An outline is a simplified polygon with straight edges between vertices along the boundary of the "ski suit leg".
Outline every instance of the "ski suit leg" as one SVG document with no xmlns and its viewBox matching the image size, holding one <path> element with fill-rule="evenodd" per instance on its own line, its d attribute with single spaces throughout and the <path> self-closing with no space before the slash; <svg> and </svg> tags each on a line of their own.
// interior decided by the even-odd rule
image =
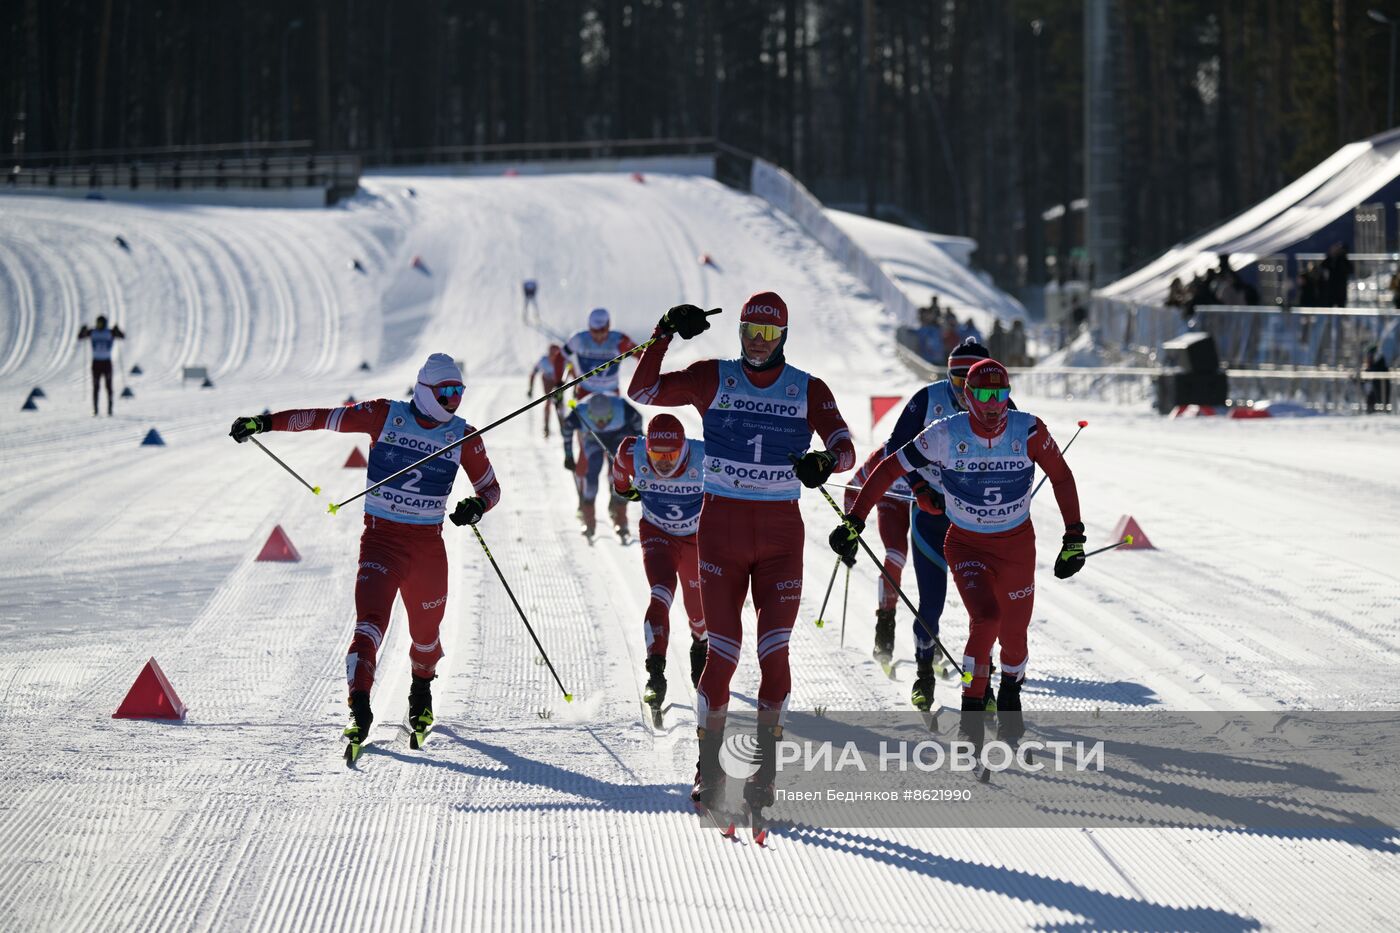
<svg viewBox="0 0 1400 933">
<path fill-rule="evenodd" d="M 677 553 L 677 570 L 692 639 L 704 639 L 707 633 L 701 597 L 697 551 L 697 535 L 684 537 L 672 537 Z"/>
<path fill-rule="evenodd" d="M 1023 679 L 1028 658 L 1028 626 L 1033 611 L 1035 588 L 1035 539 L 1032 523 L 1028 520 L 1015 530 L 1024 533 L 1006 541 L 1002 568 L 998 574 L 997 594 L 1002 603 L 1001 623 L 999 633 L 1001 669 L 1004 676 Z"/>
<path fill-rule="evenodd" d="M 761 674 L 758 695 L 758 711 L 776 711 L 779 721 L 788 704 L 791 690 L 791 675 L 789 661 L 789 640 L 797 617 L 802 593 L 804 530 L 797 501 L 763 503 L 764 507 L 754 515 L 755 531 L 760 535 L 755 547 L 757 559 L 751 570 L 753 599 L 757 618 L 757 652 Z"/>
<path fill-rule="evenodd" d="M 884 570 L 896 584 L 900 584 L 907 557 L 910 526 L 910 507 L 908 503 L 883 499 L 877 504 L 877 519 L 879 534 L 885 550 Z M 898 596 L 882 574 L 877 580 L 878 608 L 882 610 L 896 609 Z"/>
<path fill-rule="evenodd" d="M 378 650 L 388 627 L 394 599 L 411 568 L 408 552 L 393 533 L 393 523 L 367 516 L 361 539 L 355 594 L 357 624 L 348 649 L 346 664 L 348 688 L 350 692 L 371 690 L 374 682 Z"/>
<path fill-rule="evenodd" d="M 113 363 L 109 360 L 105 361 L 100 361 L 94 365 L 100 367 L 97 374 L 99 375 L 105 384 L 107 399 L 107 406 L 110 415 L 113 405 Z M 95 384 L 94 401 L 96 407 L 97 399 L 96 386 Z"/>
<path fill-rule="evenodd" d="M 605 461 L 605 455 L 601 446 L 589 434 L 585 433 L 582 436 L 583 453 L 579 461 L 579 484 L 581 503 L 594 503 L 598 493 L 600 473 Z"/>
<path fill-rule="evenodd" d="M 753 563 L 754 537 L 753 523 L 747 517 L 756 503 L 706 493 L 700 517 L 698 536 L 698 563 L 701 598 L 709 639 L 706 664 L 696 692 L 696 724 L 713 729 L 721 728 L 728 704 L 730 683 L 738 662 L 742 639 L 741 613 L 749 582 L 749 570 Z"/>
<path fill-rule="evenodd" d="M 425 679 L 434 676 L 437 665 L 444 653 L 440 641 L 440 627 L 446 611 L 448 579 L 448 566 L 440 525 L 410 526 L 412 562 L 409 573 L 400 590 L 406 610 L 411 643 L 409 655 L 414 675 Z"/>
<path fill-rule="evenodd" d="M 543 429 L 545 438 L 549 438 L 551 419 L 558 416 L 554 404 L 547 402 L 541 406 L 543 415 Z M 542 395 L 547 395 L 557 389 L 559 382 L 549 377 L 541 377 Z"/>
<path fill-rule="evenodd" d="M 1012 647 L 1009 653 L 1014 659 L 1017 671 L 1024 669 L 1026 654 L 1026 628 L 1029 622 L 1031 601 L 1028 597 L 1011 600 L 1010 595 L 1033 583 L 1034 559 L 1034 530 L 1027 520 L 1011 531 L 986 534 L 965 531 L 955 526 L 950 529 L 945 548 L 951 571 L 970 618 L 969 637 L 964 653 L 963 666 L 974 673 L 972 682 L 964 686 L 963 697 L 982 697 L 989 682 L 992 647 L 999 638 L 1006 638 Z"/>
<path fill-rule="evenodd" d="M 639 533 L 645 571 L 650 588 L 650 597 L 644 618 L 644 630 L 647 654 L 666 656 L 669 640 L 669 611 L 674 598 L 678 572 L 677 563 L 680 550 L 673 544 L 676 539 L 642 519 Z"/>
<path fill-rule="evenodd" d="M 939 634 L 940 619 L 946 598 L 948 566 L 944 554 L 945 539 L 948 533 L 949 522 L 946 516 L 933 515 L 916 508 L 913 512 L 913 530 L 912 539 L 913 561 L 919 591 L 918 614 L 933 631 L 926 633 L 917 618 L 913 621 L 917 660 L 926 660 L 934 654 L 934 637 Z"/>
</svg>

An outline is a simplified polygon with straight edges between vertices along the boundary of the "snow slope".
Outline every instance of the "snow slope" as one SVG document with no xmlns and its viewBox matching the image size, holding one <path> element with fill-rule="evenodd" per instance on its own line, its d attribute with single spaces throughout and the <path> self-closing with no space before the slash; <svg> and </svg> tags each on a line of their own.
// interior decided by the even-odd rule
<svg viewBox="0 0 1400 933">
<path fill-rule="evenodd" d="M 691 928 L 757 923 L 773 929 L 915 928 L 1222 929 L 1388 926 L 1400 867 L 1392 832 L 1354 829 L 1290 836 L 1189 830 L 779 830 L 768 852 L 698 830 L 683 798 L 693 771 L 691 693 L 683 675 L 673 677 L 666 731 L 655 735 L 640 718 L 645 586 L 638 549 L 605 536 L 591 548 L 573 532 L 572 483 L 532 415 L 487 436 L 506 499 L 480 526 L 576 702 L 564 704 L 473 538 L 448 527 L 451 587 L 435 706 L 443 726 L 421 754 L 394 725 L 409 686 L 401 615 L 382 648 L 374 741 L 354 772 L 339 757 L 359 510 L 335 516 L 258 451 L 224 436 L 235 414 L 403 393 L 424 353 L 443 348 L 468 364 L 467 416 L 482 424 L 522 403 L 526 372 L 548 339 L 521 324 L 520 279 L 539 279 L 544 331 L 569 332 L 598 304 L 638 339 L 679 299 L 727 309 L 712 332 L 675 350 L 670 364 L 734 351 L 733 312 L 751 291 L 776 287 L 793 309 L 790 358 L 831 382 L 864 454 L 872 441 L 866 396 L 915 389 L 888 354 L 890 321 L 855 282 L 782 216 L 707 179 L 594 175 L 493 179 L 372 176 L 351 205 L 324 212 L 175 208 L 8 198 L 0 202 L 0 454 L 6 535 L 0 600 L 0 929 L 232 929 Z M 1106 555 L 1070 582 L 1047 572 L 1058 528 L 1051 495 L 1036 499 L 1041 558 L 1027 703 L 1037 708 L 1395 708 L 1400 637 L 1400 482 L 1394 470 L 1400 437 L 1390 420 L 1176 421 L 1095 403 L 1026 400 L 1065 442 L 1078 418 L 1091 423 L 1072 451 L 1092 543 L 1104 543 L 1120 513 L 1134 513 L 1160 550 Z M 830 570 L 827 505 L 808 495 L 804 613 L 793 637 L 794 708 L 902 709 L 911 679 L 909 619 L 901 612 L 896 683 L 870 661 L 874 576 L 863 566 L 852 577 L 847 636 L 811 625 Z M 120 361 L 146 368 L 114 419 L 91 417 L 76 326 L 103 310 L 130 333 Z M 339 499 L 361 488 L 363 473 L 339 468 L 359 437 L 271 435 L 267 446 Z M 154 654 L 191 709 L 181 725 L 109 719 L 141 663 Z M 254 563 L 253 556 L 278 523 L 303 553 L 299 564 Z M 735 678 L 736 705 L 751 701 L 758 674 L 749 651 Z M 953 595 L 944 616 L 944 641 L 959 646 L 967 621 Z M 180 386 L 180 365 L 209 364 L 217 389 Z M 40 415 L 17 410 L 34 383 L 47 389 Z M 672 672 L 686 670 L 682 636 L 673 640 Z M 152 425 L 168 446 L 137 446 Z"/>
</svg>

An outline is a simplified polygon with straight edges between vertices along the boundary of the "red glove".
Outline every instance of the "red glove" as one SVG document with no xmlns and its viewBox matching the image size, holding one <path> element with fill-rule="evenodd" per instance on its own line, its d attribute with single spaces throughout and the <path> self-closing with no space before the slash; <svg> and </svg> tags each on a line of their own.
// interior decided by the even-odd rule
<svg viewBox="0 0 1400 933">
<path fill-rule="evenodd" d="M 945 500 L 943 495 L 940 491 L 935 489 L 921 476 L 916 475 L 910 485 L 918 506 L 922 511 L 934 515 L 945 515 Z"/>
</svg>

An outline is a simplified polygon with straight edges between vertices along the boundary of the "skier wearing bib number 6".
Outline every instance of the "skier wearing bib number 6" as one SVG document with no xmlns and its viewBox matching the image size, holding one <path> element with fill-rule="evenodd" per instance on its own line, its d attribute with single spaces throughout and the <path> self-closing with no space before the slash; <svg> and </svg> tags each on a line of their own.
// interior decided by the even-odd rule
<svg viewBox="0 0 1400 933">
<path fill-rule="evenodd" d="M 642 505 L 639 532 L 643 561 L 651 593 L 644 621 L 647 655 L 645 663 L 648 679 L 643 700 L 651 707 L 654 722 L 660 727 L 661 713 L 667 689 L 665 674 L 670 608 L 676 595 L 677 579 L 691 634 L 689 654 L 691 684 L 696 686 L 704 666 L 708 645 L 700 592 L 696 539 L 703 496 L 704 443 L 687 439 L 679 419 L 665 412 L 652 418 L 645 435 L 626 437 L 619 446 L 613 464 L 612 479 L 614 494 Z"/>
<path fill-rule="evenodd" d="M 839 554 L 853 553 L 858 545 L 850 530 L 863 531 L 865 518 L 895 480 L 910 472 L 942 491 L 950 523 L 943 552 L 971 621 L 963 661 L 964 670 L 972 675 L 962 690 L 962 729 L 980 748 L 984 730 L 985 692 L 989 684 L 992 646 L 1000 641 L 1001 678 L 996 699 L 1000 739 L 1018 741 L 1023 730 L 1020 693 L 1028 660 L 1027 631 L 1034 601 L 1035 539 L 1029 512 L 1034 467 L 1039 466 L 1050 479 L 1065 529 L 1053 572 L 1061 580 L 1078 572 L 1084 564 L 1084 535 L 1075 480 L 1054 439 L 1038 416 L 1009 408 L 1010 384 L 1007 369 L 994 359 L 982 359 L 969 368 L 963 389 L 966 410 L 931 422 L 917 436 L 884 459 L 867 480 L 842 524 L 832 531 L 828 542 Z"/>
<path fill-rule="evenodd" d="M 676 372 L 662 374 L 661 365 L 674 334 L 690 340 L 709 328 L 708 313 L 693 305 L 677 305 L 661 318 L 653 335 L 658 339 L 642 355 L 629 387 L 629 396 L 640 403 L 668 406 L 692 405 L 703 417 L 705 450 L 704 497 L 698 531 L 700 586 L 710 648 L 696 695 L 696 718 L 700 752 L 692 798 L 702 810 L 718 800 L 723 780 L 719 759 L 731 679 L 738 662 L 741 642 L 740 613 L 750 586 L 757 617 L 757 652 L 761 674 L 759 689 L 758 771 L 747 781 L 743 795 L 759 826 L 759 809 L 772 804 L 777 742 L 782 736 L 781 716 L 790 695 L 788 644 L 801 599 L 804 531 L 798 504 L 802 486 L 818 487 L 835 471 L 851 470 L 857 461 L 850 433 L 826 384 L 786 362 L 783 352 L 788 326 L 788 307 L 775 292 L 761 292 L 748 299 L 739 317 L 740 359 L 705 359 Z M 813 432 L 822 439 L 825 451 L 808 450 Z"/>
<path fill-rule="evenodd" d="M 373 721 L 369 695 L 374 682 L 378 649 L 387 630 L 395 596 L 401 594 L 408 618 L 412 672 L 408 719 L 416 732 L 425 732 L 432 722 L 431 682 L 443 653 L 438 634 L 446 609 L 448 565 L 441 532 L 457 470 L 465 471 L 476 495 L 460 500 L 449 517 L 457 525 L 475 524 L 499 502 L 501 492 L 481 438 L 476 438 L 398 477 L 366 497 L 355 592 L 357 622 L 347 656 L 346 676 L 352 720 L 344 735 L 350 743 L 346 759 L 352 762 Z M 412 401 L 374 399 L 349 407 L 294 410 L 238 418 L 229 434 L 240 443 L 261 432 L 321 430 L 367 434 L 372 438 L 366 479 L 372 484 L 469 434 L 474 428 L 455 414 L 465 392 L 460 371 L 450 356 L 435 352 L 420 369 Z"/>
</svg>

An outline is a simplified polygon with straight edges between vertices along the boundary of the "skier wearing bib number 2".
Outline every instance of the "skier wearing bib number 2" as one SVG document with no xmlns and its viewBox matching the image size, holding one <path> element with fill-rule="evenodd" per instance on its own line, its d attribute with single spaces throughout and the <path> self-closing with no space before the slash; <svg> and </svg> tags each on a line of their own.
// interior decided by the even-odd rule
<svg viewBox="0 0 1400 933">
<path fill-rule="evenodd" d="M 643 562 L 651 593 L 644 621 L 647 655 L 645 663 L 648 676 L 644 698 L 658 727 L 667 687 L 665 675 L 670 609 L 676 593 L 678 579 L 691 636 L 689 655 L 692 687 L 698 684 L 708 647 L 699 583 L 696 538 L 703 496 L 704 443 L 687 439 L 679 419 L 665 412 L 653 417 L 644 436 L 627 436 L 618 447 L 611 474 L 614 494 L 641 504 L 643 514 L 638 526 Z"/>
<path fill-rule="evenodd" d="M 741 639 L 740 613 L 750 585 L 757 618 L 757 653 L 760 667 L 758 769 L 744 787 L 744 800 L 755 813 L 772 803 L 777 741 L 782 737 L 781 717 L 790 693 L 788 642 L 801 600 L 804 532 L 798 502 L 802 486 L 819 487 L 833 472 L 852 469 L 856 461 L 851 436 L 827 384 L 787 363 L 783 355 L 789 311 L 777 293 L 761 292 L 748 299 L 739 317 L 741 359 L 699 361 L 680 371 L 662 374 L 660 367 L 674 334 L 690 340 L 710 327 L 706 312 L 691 304 L 674 307 L 657 323 L 656 340 L 642 355 L 629 387 L 629 396 L 640 403 L 668 406 L 693 405 L 703 417 L 705 446 L 704 499 L 698 530 L 700 585 L 710 649 L 696 695 L 696 718 L 700 752 L 692 798 L 703 809 L 718 800 L 723 781 L 719 760 L 731 679 L 739 659 Z M 813 432 L 823 440 L 826 451 L 808 450 Z"/>
<path fill-rule="evenodd" d="M 1061 580 L 1077 573 L 1084 563 L 1084 535 L 1075 480 L 1051 434 L 1040 419 L 1024 411 L 1009 410 L 1010 384 L 1006 369 L 994 359 L 982 359 L 969 368 L 963 390 L 966 410 L 931 422 L 917 436 L 884 459 L 867 480 L 843 523 L 830 534 L 831 548 L 844 555 L 858 546 L 847 525 L 863 531 L 865 518 L 895 480 L 910 472 L 942 490 L 950 524 L 944 547 L 947 563 L 970 617 L 970 632 L 963 659 L 964 670 L 973 674 L 962 690 L 962 728 L 976 745 L 981 747 L 993 644 L 1000 640 L 1001 678 L 996 700 L 1000 739 L 1014 742 L 1022 732 L 1020 692 L 1028 659 L 1027 631 L 1034 601 L 1035 539 L 1029 512 L 1034 467 L 1039 466 L 1051 481 L 1065 530 L 1053 571 Z"/>
<path fill-rule="evenodd" d="M 459 501 L 449 517 L 457 525 L 475 524 L 500 500 L 500 488 L 480 437 L 403 474 L 366 497 L 355 596 L 357 622 L 347 656 L 347 683 L 353 720 L 344 733 L 356 754 L 373 721 L 369 694 L 375 678 L 377 651 L 389 625 L 394 596 L 402 594 L 411 638 L 412 683 L 409 696 L 409 722 L 417 730 L 431 725 L 431 682 L 443 653 L 438 634 L 446 609 L 448 565 L 442 538 L 442 526 L 457 469 L 467 474 L 476 495 Z M 469 434 L 474 429 L 455 413 L 463 398 L 462 374 L 451 357 L 436 352 L 420 369 L 412 401 L 374 399 L 350 407 L 292 410 L 236 419 L 229 435 L 240 443 L 259 432 L 322 430 L 369 434 L 371 441 L 367 478 L 372 484 Z"/>
</svg>

